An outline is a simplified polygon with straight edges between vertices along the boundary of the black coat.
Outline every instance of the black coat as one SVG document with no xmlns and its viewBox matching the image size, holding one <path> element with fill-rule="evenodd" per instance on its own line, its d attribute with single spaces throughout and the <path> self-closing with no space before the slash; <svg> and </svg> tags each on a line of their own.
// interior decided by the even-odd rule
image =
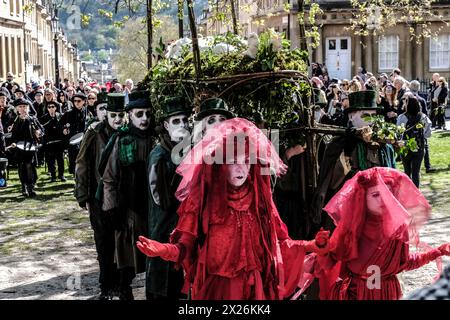
<svg viewBox="0 0 450 320">
<path fill-rule="evenodd" d="M 68 140 L 77 133 L 81 133 L 85 131 L 85 126 L 86 114 L 84 108 L 80 110 L 74 107 L 73 109 L 65 113 L 62 117 L 60 121 L 59 126 L 61 133 L 66 128 L 68 128 L 70 132 L 66 137 L 66 140 Z"/>
</svg>

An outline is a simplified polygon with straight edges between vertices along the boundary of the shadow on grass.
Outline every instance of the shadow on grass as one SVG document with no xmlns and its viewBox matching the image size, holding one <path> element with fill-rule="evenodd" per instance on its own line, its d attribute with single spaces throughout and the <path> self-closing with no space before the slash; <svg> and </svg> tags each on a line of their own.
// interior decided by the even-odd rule
<svg viewBox="0 0 450 320">
<path fill-rule="evenodd" d="M 91 272 L 78 275 L 79 279 L 74 275 L 67 274 L 51 278 L 47 280 L 39 281 L 15 286 L 0 290 L 0 299 L 27 299 L 37 300 L 52 299 L 52 296 L 64 293 L 68 290 L 74 294 L 70 295 L 75 298 L 81 298 L 92 299 L 93 295 L 97 294 L 97 289 L 91 285 L 97 282 L 98 276 L 98 272 Z"/>
<path fill-rule="evenodd" d="M 440 138 L 445 138 L 450 137 L 450 131 L 446 131 L 448 132 L 441 132 L 437 134 L 437 138 L 442 139 Z"/>
</svg>

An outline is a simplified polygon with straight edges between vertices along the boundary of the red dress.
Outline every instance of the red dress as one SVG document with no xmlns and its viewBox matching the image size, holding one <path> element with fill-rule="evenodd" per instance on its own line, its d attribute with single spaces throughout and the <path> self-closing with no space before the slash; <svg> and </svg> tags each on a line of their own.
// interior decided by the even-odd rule
<svg viewBox="0 0 450 320">
<path fill-rule="evenodd" d="M 188 198 L 183 202 L 179 210 L 180 218 L 172 237 L 172 242 L 182 244 L 182 264 L 187 274 L 184 292 L 187 293 L 188 287 L 192 281 L 191 294 L 192 299 L 211 300 L 248 300 L 281 299 L 292 294 L 296 287 L 301 275 L 304 256 L 304 249 L 301 241 L 293 241 L 288 236 L 287 229 L 280 218 L 272 201 L 267 220 L 258 215 L 255 208 L 254 191 L 249 182 L 238 190 L 228 190 L 228 211 L 224 214 L 213 213 L 209 216 L 208 231 L 205 236 L 203 244 L 195 245 L 198 238 L 198 206 Z"/>
</svg>

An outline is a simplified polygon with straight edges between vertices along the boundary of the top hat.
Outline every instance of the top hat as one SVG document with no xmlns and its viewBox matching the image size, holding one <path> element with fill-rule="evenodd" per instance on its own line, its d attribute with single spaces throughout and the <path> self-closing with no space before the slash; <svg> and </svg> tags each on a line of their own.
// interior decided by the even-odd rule
<svg viewBox="0 0 450 320">
<path fill-rule="evenodd" d="M 160 118 L 162 120 L 166 119 L 170 117 L 182 114 L 190 115 L 191 113 L 191 109 L 190 109 L 184 96 L 174 96 L 166 98 L 161 104 L 162 110 L 162 112 L 163 112 Z"/>
<path fill-rule="evenodd" d="M 120 112 L 124 111 L 125 105 L 125 94 L 121 93 L 110 93 L 112 94 L 107 94 L 107 105 L 106 109 L 107 111 L 116 112 Z M 100 102 L 103 103 L 105 102 Z"/>
<path fill-rule="evenodd" d="M 132 91 L 129 95 L 129 103 L 125 106 L 125 110 L 128 111 L 132 109 L 138 108 L 141 109 L 148 109 L 152 108 L 152 106 L 150 98 L 150 92 L 146 90 L 135 90 L 137 91 Z"/>
<path fill-rule="evenodd" d="M 100 104 L 104 104 L 108 102 L 108 94 L 105 92 L 99 92 L 97 95 L 97 99 L 94 104 L 95 108 L 96 107 Z"/>
<path fill-rule="evenodd" d="M 375 110 L 379 109 L 379 108 L 376 102 L 376 92 L 372 90 L 368 90 L 364 91 L 352 92 L 348 94 L 349 103 L 349 107 L 344 111 L 349 112 L 361 110 Z"/>
<path fill-rule="evenodd" d="M 201 103 L 199 113 L 195 116 L 196 121 L 199 121 L 210 115 L 215 114 L 219 114 L 223 115 L 228 119 L 234 118 L 235 117 L 233 113 L 229 111 L 228 106 L 225 102 L 225 101 L 220 98 L 209 98 L 211 99 L 207 99 Z"/>
</svg>

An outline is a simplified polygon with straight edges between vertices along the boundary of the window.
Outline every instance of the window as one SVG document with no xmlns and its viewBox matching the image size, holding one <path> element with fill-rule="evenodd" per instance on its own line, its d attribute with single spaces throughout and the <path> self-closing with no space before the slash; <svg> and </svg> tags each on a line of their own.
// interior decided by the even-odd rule
<svg viewBox="0 0 450 320">
<path fill-rule="evenodd" d="M 340 43 L 341 50 L 347 50 L 348 48 L 348 40 L 346 39 L 342 39 L 341 38 Z"/>
<path fill-rule="evenodd" d="M 429 63 L 430 69 L 450 69 L 450 34 L 445 34 L 443 35 L 439 35 L 436 39 L 432 38 L 430 40 L 430 59 Z"/>
<path fill-rule="evenodd" d="M 380 37 L 379 42 L 379 70 L 391 70 L 398 67 L 399 46 L 398 35 L 391 35 L 389 36 Z"/>
<path fill-rule="evenodd" d="M 330 40 L 329 41 L 329 50 L 336 50 L 336 39 L 332 39 Z"/>
</svg>

